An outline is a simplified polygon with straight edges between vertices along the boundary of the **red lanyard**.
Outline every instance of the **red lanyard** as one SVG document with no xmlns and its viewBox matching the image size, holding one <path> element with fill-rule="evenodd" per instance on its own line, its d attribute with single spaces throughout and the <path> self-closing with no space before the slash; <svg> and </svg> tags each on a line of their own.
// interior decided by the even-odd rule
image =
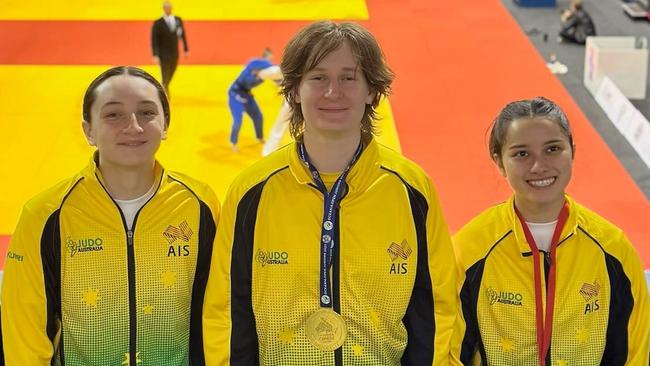
<svg viewBox="0 0 650 366">
<path fill-rule="evenodd" d="M 540 358 L 540 365 L 545 366 L 547 353 L 550 347 L 553 321 L 555 291 L 556 283 L 556 249 L 561 233 L 569 214 L 567 202 L 566 201 L 560 213 L 552 238 L 550 250 L 550 265 L 548 277 L 547 304 L 545 318 L 543 313 L 542 288 L 543 284 L 541 279 L 540 256 L 537 245 L 524 219 L 515 206 L 515 211 L 520 221 L 527 241 L 530 247 L 533 256 L 536 306 L 536 322 L 538 351 Z"/>
</svg>

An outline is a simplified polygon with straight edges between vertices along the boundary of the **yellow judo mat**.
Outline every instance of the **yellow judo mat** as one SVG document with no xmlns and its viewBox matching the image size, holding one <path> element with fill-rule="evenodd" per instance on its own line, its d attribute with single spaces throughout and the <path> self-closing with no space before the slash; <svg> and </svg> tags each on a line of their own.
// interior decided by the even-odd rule
<svg viewBox="0 0 650 366">
<path fill-rule="evenodd" d="M 253 0 L 239 1 L 217 0 L 177 0 L 172 2 L 174 13 L 180 15 L 185 20 L 210 20 L 233 21 L 260 20 L 308 20 L 331 19 L 352 19 L 363 20 L 368 19 L 368 11 L 364 0 Z M 48 1 L 44 0 L 29 1 L 17 0 L 1 0 L 0 20 L 152 20 L 162 15 L 162 0 L 135 1 L 131 0 L 93 0 L 89 1 L 73 0 Z"/>
<path fill-rule="evenodd" d="M 70 177 L 87 163 L 93 150 L 86 142 L 81 127 L 81 109 L 83 94 L 91 80 L 109 66 L 0 66 L 0 76 L 3 86 L 0 90 L 0 110 L 4 111 L 0 123 L 4 145 L 0 152 L 0 180 L 3 193 L 0 197 L 0 234 L 10 234 L 14 229 L 21 207 L 32 196 L 61 180 Z M 234 154 L 228 141 L 232 120 L 227 105 L 227 89 L 244 65 L 214 66 L 197 66 L 180 65 L 171 84 L 171 122 L 167 140 L 163 142 L 157 157 L 166 168 L 183 172 L 210 184 L 222 200 L 230 182 L 241 170 L 261 157 L 262 146 L 255 139 L 253 125 L 249 118 L 245 117 L 240 131 L 239 152 Z M 264 129 L 267 136 L 282 103 L 276 84 L 268 81 L 255 89 L 254 93 L 264 115 Z M 401 150 L 390 107 L 385 100 L 380 106 L 379 141 L 395 149 Z M 159 68 L 148 66 L 146 70 L 159 78 Z M 283 143 L 291 141 L 287 131 Z"/>
</svg>

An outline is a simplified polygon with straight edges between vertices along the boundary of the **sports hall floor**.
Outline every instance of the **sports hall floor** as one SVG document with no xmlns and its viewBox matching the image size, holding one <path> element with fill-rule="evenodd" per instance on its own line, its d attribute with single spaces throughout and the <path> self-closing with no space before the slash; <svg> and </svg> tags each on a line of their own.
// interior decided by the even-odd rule
<svg viewBox="0 0 650 366">
<path fill-rule="evenodd" d="M 346 19 L 364 24 L 377 36 L 396 75 L 392 97 L 381 106 L 381 140 L 423 166 L 435 182 L 452 232 L 486 207 L 505 199 L 510 192 L 506 182 L 498 173 L 487 155 L 486 132 L 493 117 L 507 101 L 544 95 L 560 103 L 570 117 L 578 147 L 572 181 L 568 190 L 576 199 L 624 229 L 640 251 L 645 268 L 650 268 L 650 202 L 602 139 L 564 85 L 546 69 L 545 62 L 500 0 L 471 1 L 471 6 L 459 6 L 457 1 L 427 0 L 255 0 L 237 1 L 175 0 L 174 13 L 184 19 L 190 50 L 189 58 L 182 59 L 171 86 L 172 117 L 169 135 L 157 157 L 168 168 L 184 172 L 210 183 L 222 198 L 231 179 L 243 168 L 259 158 L 261 147 L 254 141 L 252 124 L 246 119 L 241 134 L 241 153 L 232 153 L 227 143 L 230 121 L 225 92 L 245 62 L 267 46 L 276 51 L 276 62 L 286 41 L 301 27 L 314 19 Z M 81 98 L 89 82 L 109 65 L 139 65 L 159 76 L 150 54 L 150 25 L 162 13 L 160 0 L 65 0 L 57 2 L 5 0 L 0 17 L 0 121 L 3 134 L 0 152 L 0 251 L 4 251 L 23 204 L 29 197 L 78 171 L 88 160 L 92 151 L 83 138 L 81 127 Z M 281 102 L 274 85 L 263 85 L 256 93 L 269 129 Z"/>
</svg>

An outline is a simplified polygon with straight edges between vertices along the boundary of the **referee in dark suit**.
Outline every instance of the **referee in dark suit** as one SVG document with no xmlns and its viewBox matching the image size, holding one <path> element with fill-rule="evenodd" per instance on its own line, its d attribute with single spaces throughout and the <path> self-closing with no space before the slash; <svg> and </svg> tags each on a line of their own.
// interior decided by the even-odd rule
<svg viewBox="0 0 650 366">
<path fill-rule="evenodd" d="M 152 49 L 155 62 L 161 66 L 162 84 L 169 95 L 169 84 L 176 69 L 178 62 L 179 55 L 178 48 L 178 39 L 180 38 L 183 43 L 184 54 L 187 58 L 188 48 L 185 30 L 181 18 L 177 16 L 172 15 L 172 5 L 168 0 L 163 3 L 164 16 L 154 21 L 152 29 Z"/>
</svg>

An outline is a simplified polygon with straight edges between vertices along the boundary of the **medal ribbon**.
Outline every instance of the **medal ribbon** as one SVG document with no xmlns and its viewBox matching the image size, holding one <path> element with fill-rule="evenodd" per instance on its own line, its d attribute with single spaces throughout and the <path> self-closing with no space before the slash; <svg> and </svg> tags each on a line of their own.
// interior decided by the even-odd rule
<svg viewBox="0 0 650 366">
<path fill-rule="evenodd" d="M 562 230 L 566 222 L 569 213 L 566 201 L 559 215 L 557 223 L 552 237 L 550 251 L 550 265 L 548 277 L 547 304 L 545 318 L 543 311 L 542 287 L 543 285 L 541 277 L 540 258 L 539 250 L 531 232 L 523 217 L 515 205 L 515 211 L 522 226 L 527 241 L 530 247 L 533 256 L 536 306 L 536 322 L 538 351 L 540 358 L 540 366 L 546 366 L 546 357 L 550 347 L 553 322 L 555 292 L 556 286 L 556 250 Z"/>
<path fill-rule="evenodd" d="M 334 233 L 336 225 L 336 211 L 342 195 L 346 177 L 350 169 L 360 155 L 363 148 L 362 142 L 360 142 L 352 158 L 329 192 L 318 171 L 311 162 L 303 143 L 299 141 L 298 146 L 298 151 L 300 159 L 306 164 L 310 171 L 316 186 L 324 197 L 324 211 L 321 228 L 321 250 L 320 273 L 320 307 L 332 307 L 332 301 L 329 277 L 329 271 L 331 267 L 333 249 L 335 245 L 334 238 Z"/>
</svg>

